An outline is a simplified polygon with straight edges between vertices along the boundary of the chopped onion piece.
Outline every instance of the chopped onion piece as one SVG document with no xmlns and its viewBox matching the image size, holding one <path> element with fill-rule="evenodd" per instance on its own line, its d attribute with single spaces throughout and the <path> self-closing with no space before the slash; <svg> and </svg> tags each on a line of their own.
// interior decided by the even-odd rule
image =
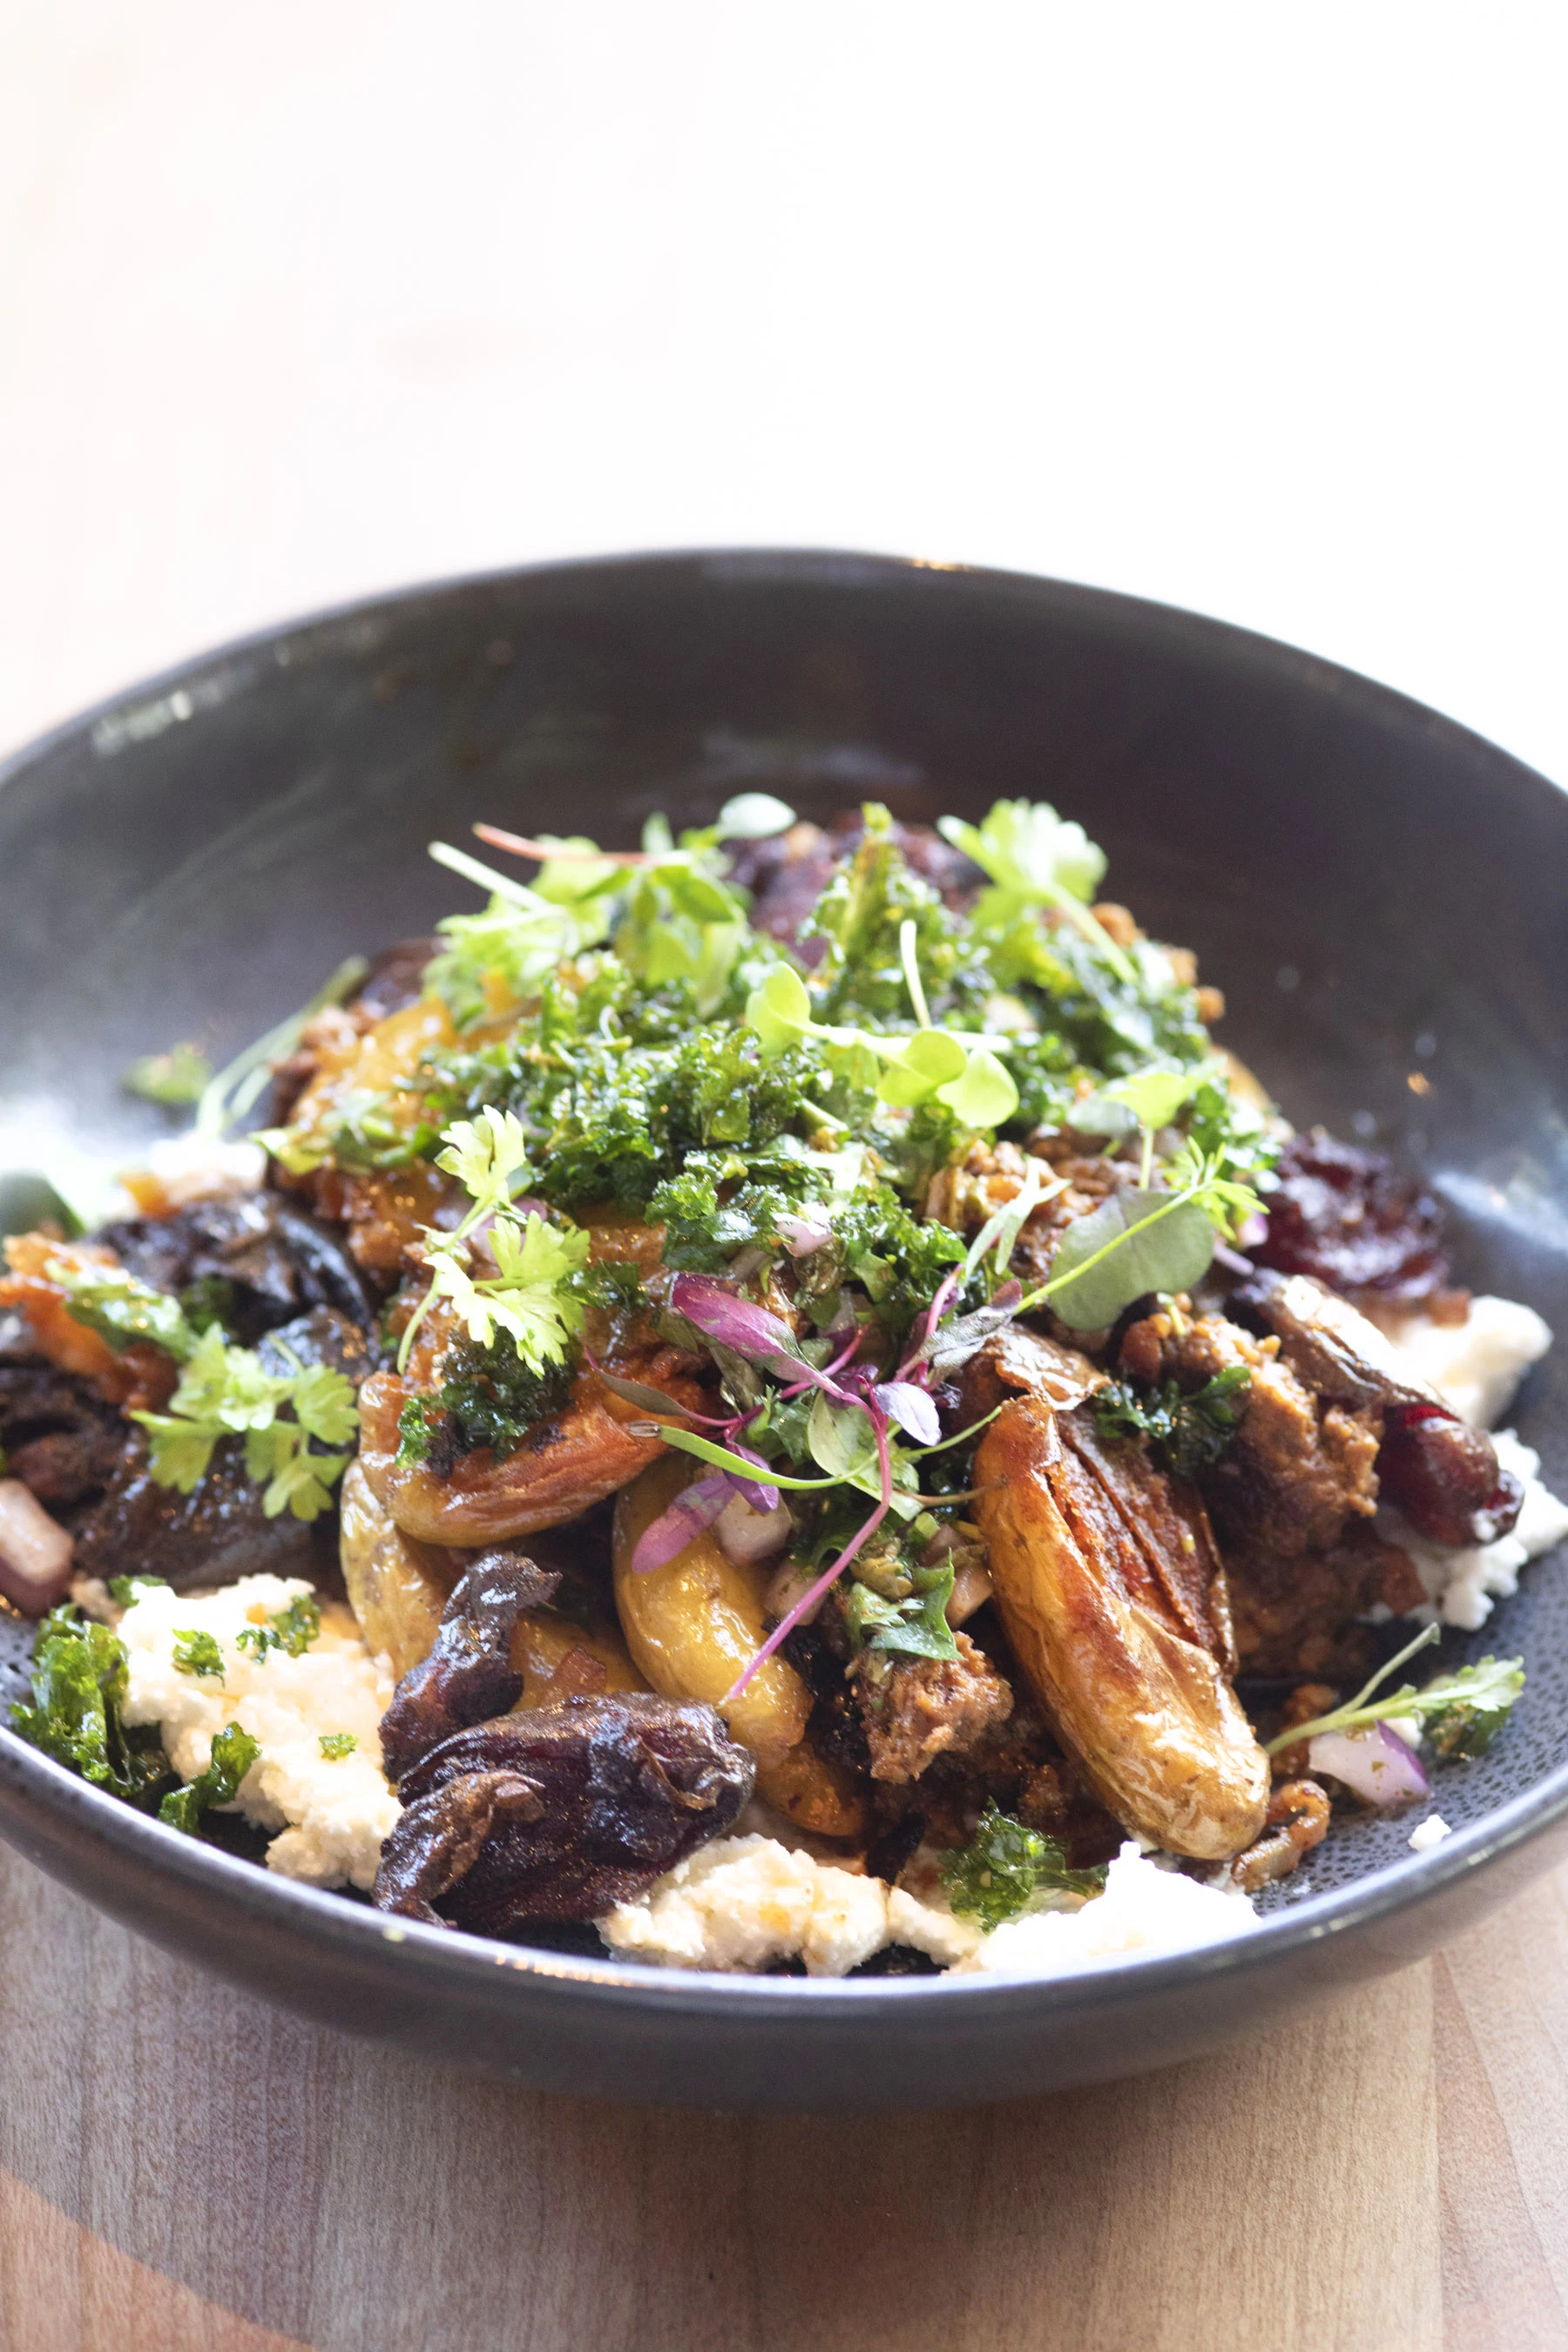
<svg viewBox="0 0 1568 2352">
<path fill-rule="evenodd" d="M 21 1479 L 0 1478 L 0 1591 L 27 1615 L 42 1616 L 65 1596 L 70 1581 L 73 1538 L 48 1515 Z"/>
<path fill-rule="evenodd" d="M 773 1557 L 789 1540 L 794 1528 L 790 1513 L 782 1501 L 767 1513 L 755 1510 L 744 1496 L 735 1492 L 713 1522 L 713 1532 L 726 1557 L 735 1565 L 746 1565 Z"/>
<path fill-rule="evenodd" d="M 1429 1782 L 1416 1754 L 1385 1724 L 1380 1723 L 1357 1731 L 1321 1733 L 1310 1739 L 1308 1766 L 1312 1774 L 1329 1773 L 1373 1805 L 1387 1809 L 1429 1795 Z"/>
</svg>

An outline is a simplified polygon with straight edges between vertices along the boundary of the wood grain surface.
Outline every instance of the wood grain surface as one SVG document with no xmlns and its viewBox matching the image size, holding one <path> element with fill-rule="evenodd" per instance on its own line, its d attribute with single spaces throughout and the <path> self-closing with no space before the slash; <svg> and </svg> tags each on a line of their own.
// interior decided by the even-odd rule
<svg viewBox="0 0 1568 2352">
<path fill-rule="evenodd" d="M 935 2116 L 751 2118 L 558 2101 L 433 2070 L 299 2022 L 163 1957 L 8 1854 L 0 1857 L 0 2345 L 18 2352 L 1039 2352 L 1061 2345 L 1110 2352 L 1560 2352 L 1568 2343 L 1568 1871 L 1548 1880 L 1439 1958 L 1209 2062 L 1049 2099 Z"/>
</svg>

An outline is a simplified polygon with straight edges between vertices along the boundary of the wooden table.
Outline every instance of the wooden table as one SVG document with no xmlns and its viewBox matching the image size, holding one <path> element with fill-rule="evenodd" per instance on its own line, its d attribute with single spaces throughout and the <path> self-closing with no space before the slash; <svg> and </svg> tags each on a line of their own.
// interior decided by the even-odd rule
<svg viewBox="0 0 1568 2352">
<path fill-rule="evenodd" d="M 1117 2085 L 962 2114 L 823 2119 L 671 2113 L 550 2099 L 432 2070 L 296 2021 L 163 1957 L 9 1854 L 1 1858 L 0 2344 L 10 2352 L 1032 2352 L 1059 2346 L 1133 2352 L 1558 2352 L 1568 2344 L 1568 1870 L 1546 1881 L 1442 1956 L 1218 2058 Z"/>
</svg>

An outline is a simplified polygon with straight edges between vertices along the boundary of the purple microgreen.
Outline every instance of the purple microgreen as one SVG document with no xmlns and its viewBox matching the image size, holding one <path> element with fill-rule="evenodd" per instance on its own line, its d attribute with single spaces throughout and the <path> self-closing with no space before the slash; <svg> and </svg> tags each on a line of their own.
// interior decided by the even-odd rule
<svg viewBox="0 0 1568 2352">
<path fill-rule="evenodd" d="M 664 1414 L 687 1414 L 689 1410 L 660 1391 L 610 1372 L 589 1357 L 586 1360 L 610 1392 L 623 1402 L 643 1411 Z M 728 1422 L 712 1422 L 711 1426 L 729 1426 Z M 688 1415 L 691 1418 L 706 1420 L 706 1416 Z"/>
<path fill-rule="evenodd" d="M 744 1477 L 735 1471 L 725 1474 L 732 1490 L 743 1496 L 752 1509 L 765 1515 L 776 1510 L 780 1500 L 779 1490 L 768 1475 L 770 1466 L 763 1456 L 733 1438 L 731 1444 L 735 1454 L 754 1465 L 765 1475 L 760 1479 Z"/>
<path fill-rule="evenodd" d="M 941 1425 L 936 1407 L 928 1391 L 909 1381 L 895 1381 L 876 1386 L 870 1393 L 884 1412 L 920 1445 L 935 1444 L 941 1438 Z"/>
<path fill-rule="evenodd" d="M 1004 1284 L 987 1305 L 942 1326 L 934 1335 L 922 1341 L 902 1369 L 906 1373 L 921 1363 L 928 1363 L 932 1377 L 939 1380 L 965 1364 L 992 1337 L 1013 1320 L 1023 1300 L 1022 1286 L 1015 1279 Z"/>
<path fill-rule="evenodd" d="M 731 1704 L 742 1695 L 753 1676 L 804 1618 L 812 1613 L 836 1580 L 882 1523 L 892 1505 L 891 1465 L 885 1416 L 874 1412 L 872 1416 L 877 1443 L 881 1496 L 874 1509 L 840 1554 L 800 1597 L 771 1633 L 725 1696 L 724 1704 Z"/>
<path fill-rule="evenodd" d="M 720 1473 L 695 1482 L 681 1490 L 664 1512 L 645 1529 L 635 1547 L 630 1564 L 631 1573 L 643 1574 L 667 1564 L 706 1530 L 731 1500 L 731 1483 L 728 1475 Z"/>
<path fill-rule="evenodd" d="M 805 1361 L 794 1335 L 783 1320 L 710 1277 L 681 1273 L 671 1286 L 671 1308 L 704 1337 L 718 1341 L 746 1359 L 790 1377 L 807 1376 L 815 1381 L 820 1378 Z"/>
</svg>

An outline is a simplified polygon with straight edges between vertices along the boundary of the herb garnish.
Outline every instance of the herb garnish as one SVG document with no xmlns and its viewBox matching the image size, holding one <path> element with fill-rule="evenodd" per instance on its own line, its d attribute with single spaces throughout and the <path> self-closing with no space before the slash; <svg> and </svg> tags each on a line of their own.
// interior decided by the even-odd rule
<svg viewBox="0 0 1568 2352">
<path fill-rule="evenodd" d="M 1523 1661 L 1485 1657 L 1477 1664 L 1437 1677 L 1421 1690 L 1408 1683 L 1375 1700 L 1373 1695 L 1409 1657 L 1440 1638 L 1440 1628 L 1433 1623 L 1381 1667 L 1351 1700 L 1322 1716 L 1287 1729 L 1265 1745 L 1269 1756 L 1321 1734 L 1352 1731 L 1392 1718 L 1414 1719 L 1421 1725 L 1440 1754 L 1451 1758 L 1475 1758 L 1484 1754 L 1502 1727 L 1524 1685 Z"/>
<path fill-rule="evenodd" d="M 109 1627 L 83 1617 L 79 1608 L 68 1603 L 53 1611 L 42 1622 L 34 1644 L 30 1701 L 15 1701 L 9 1713 L 12 1726 L 21 1737 L 91 1782 L 131 1802 L 142 1802 L 171 1775 L 153 1727 L 126 1729 L 120 1717 L 129 1685 L 126 1646 Z"/>
<path fill-rule="evenodd" d="M 1244 1364 L 1226 1366 L 1198 1390 L 1184 1393 L 1173 1379 L 1141 1393 L 1131 1384 L 1111 1380 L 1094 1391 L 1090 1400 L 1101 1437 L 1116 1440 L 1145 1438 L 1158 1465 L 1179 1477 L 1193 1478 L 1218 1460 L 1234 1438 L 1248 1402 L 1252 1375 Z"/>
<path fill-rule="evenodd" d="M 158 1820 L 185 1833 L 195 1835 L 201 1814 L 208 1808 L 232 1803 L 245 1777 L 260 1754 L 259 1743 L 233 1721 L 213 1735 L 209 1767 L 193 1781 L 165 1796 L 160 1805 Z"/>
<path fill-rule="evenodd" d="M 345 1732 L 319 1735 L 319 1746 L 321 1756 L 330 1760 L 340 1760 L 356 1750 L 358 1744 L 357 1736 Z"/>
<path fill-rule="evenodd" d="M 1062 1844 L 1005 1814 L 992 1801 L 987 1803 L 970 1844 L 943 1854 L 940 1866 L 942 1885 L 953 1912 L 972 1918 L 985 1934 L 1030 1909 L 1044 1908 L 1052 1895 L 1091 1897 L 1104 1890 L 1105 1866 L 1079 1870 L 1069 1868 Z"/>
<path fill-rule="evenodd" d="M 178 1671 L 198 1677 L 222 1676 L 225 1669 L 221 1646 L 212 1632 L 203 1629 L 175 1629 L 173 1662 Z"/>
<path fill-rule="evenodd" d="M 273 1650 L 296 1658 L 303 1655 L 321 1633 L 321 1613 L 318 1602 L 308 1593 L 295 1596 L 283 1610 L 268 1617 L 264 1624 L 246 1624 L 235 1636 L 237 1649 L 249 1652 L 258 1664 Z"/>
</svg>

